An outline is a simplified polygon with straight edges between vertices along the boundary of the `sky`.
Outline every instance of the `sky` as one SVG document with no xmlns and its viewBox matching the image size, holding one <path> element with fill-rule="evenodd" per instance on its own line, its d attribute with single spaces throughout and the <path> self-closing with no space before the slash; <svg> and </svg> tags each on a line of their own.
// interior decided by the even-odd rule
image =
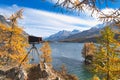
<svg viewBox="0 0 120 80">
<path fill-rule="evenodd" d="M 64 30 L 71 31 L 75 29 L 82 31 L 85 30 L 90 29 L 90 28 L 95 26 L 99 24 L 101 24 L 102 23 L 95 18 L 97 17 L 92 17 L 91 18 L 89 10 L 84 13 L 80 13 L 79 15 L 76 13 L 70 12 L 72 13 L 67 13 L 64 11 L 65 9 L 58 7 L 60 8 L 56 8 L 52 7 L 54 6 L 54 0 L 53 1 L 53 2 L 49 1 L 39 0 L 0 0 L 0 15 L 5 15 L 3 16 L 8 17 L 15 12 L 21 9 L 22 7 L 24 10 L 23 15 L 23 19 L 19 20 L 18 22 L 21 27 L 29 34 L 31 35 L 38 36 L 46 37 L 58 32 L 59 31 Z M 104 11 L 109 12 L 109 10 L 112 9 L 112 10 L 116 9 L 120 7 L 120 1 L 118 0 L 118 2 L 114 3 L 112 3 L 108 2 L 108 6 L 110 7 L 110 9 L 103 7 L 105 6 L 103 5 L 99 5 L 98 7 Z M 63 9 L 62 10 L 62 11 L 59 10 Z M 63 11 L 64 13 L 61 12 Z"/>
</svg>

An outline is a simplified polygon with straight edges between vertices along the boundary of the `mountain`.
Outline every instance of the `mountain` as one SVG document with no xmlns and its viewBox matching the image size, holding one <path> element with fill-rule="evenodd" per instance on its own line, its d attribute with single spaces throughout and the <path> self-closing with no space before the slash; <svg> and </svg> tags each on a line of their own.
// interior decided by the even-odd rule
<svg viewBox="0 0 120 80">
<path fill-rule="evenodd" d="M 54 41 L 69 42 L 97 42 L 97 38 L 100 38 L 100 31 L 104 29 L 104 27 L 108 25 L 109 26 L 111 27 L 114 32 L 118 32 L 120 32 L 120 29 L 116 26 L 114 26 L 114 23 L 110 23 L 108 24 L 99 24 L 93 27 L 88 30 L 86 30 L 81 32 L 78 30 L 74 30 L 70 32 L 71 31 L 66 31 L 64 30 L 50 36 L 51 37 L 46 38 L 46 40 L 50 41 Z M 116 33 L 116 36 L 115 36 L 117 39 L 118 33 Z"/>
<path fill-rule="evenodd" d="M 3 15 L 0 15 L 0 23 L 2 23 L 6 25 L 10 25 L 11 23 L 7 21 Z"/>
<path fill-rule="evenodd" d="M 60 41 L 71 42 L 97 42 L 97 38 L 101 37 L 100 36 L 100 31 L 103 30 L 106 25 L 106 24 L 100 24 L 98 25 L 97 25 L 88 30 L 83 31 L 79 33 L 72 35 L 69 36 L 63 40 Z M 114 32 L 120 31 L 118 27 L 114 26 L 115 27 L 111 27 Z M 109 25 L 113 25 L 113 23 L 109 23 L 111 24 L 107 24 L 109 27 Z"/>
<path fill-rule="evenodd" d="M 82 42 L 87 40 L 85 39 L 96 37 L 99 35 L 99 31 L 103 28 L 94 27 L 88 30 L 83 31 L 79 33 L 69 36 L 63 40 L 61 41 L 63 41 L 72 42 L 70 41 L 75 42 Z"/>
<path fill-rule="evenodd" d="M 45 40 L 50 41 L 58 41 L 63 40 L 69 36 L 72 35 L 79 33 L 81 31 L 77 30 L 70 31 L 62 30 L 64 31 L 59 31 L 59 32 L 52 35 L 45 39 Z"/>
<path fill-rule="evenodd" d="M 73 35 L 79 33 L 80 31 L 76 29 L 75 29 L 69 34 Z"/>
<path fill-rule="evenodd" d="M 88 30 L 87 30 L 80 32 L 80 31 L 75 29 L 72 31 L 65 31 L 67 30 L 59 31 L 59 32 L 52 35 L 45 39 L 45 40 L 50 41 L 59 41 L 72 42 L 80 42 L 87 41 L 84 39 L 93 38 L 93 35 L 95 37 L 99 35 L 99 31 L 104 28 L 102 27 L 106 25 L 104 24 L 100 24 L 98 25 L 97 25 Z"/>
</svg>

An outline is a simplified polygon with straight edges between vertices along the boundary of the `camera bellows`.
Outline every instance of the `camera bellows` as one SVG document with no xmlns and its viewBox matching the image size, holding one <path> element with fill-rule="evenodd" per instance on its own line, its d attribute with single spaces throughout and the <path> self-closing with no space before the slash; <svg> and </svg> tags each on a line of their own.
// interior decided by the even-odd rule
<svg viewBox="0 0 120 80">
<path fill-rule="evenodd" d="M 40 43 L 42 41 L 42 37 L 29 36 L 28 35 L 28 40 L 30 44 L 35 43 Z"/>
</svg>

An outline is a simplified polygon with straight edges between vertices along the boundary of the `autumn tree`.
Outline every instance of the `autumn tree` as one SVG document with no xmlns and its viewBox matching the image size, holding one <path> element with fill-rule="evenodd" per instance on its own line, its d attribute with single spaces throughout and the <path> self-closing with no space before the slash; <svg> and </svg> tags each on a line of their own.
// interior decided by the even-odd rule
<svg viewBox="0 0 120 80">
<path fill-rule="evenodd" d="M 43 45 L 40 50 L 41 52 L 42 50 L 42 56 L 41 54 L 42 62 L 45 63 L 51 63 L 52 61 L 51 53 L 51 49 L 49 44 L 50 43 L 47 42 L 43 43 Z"/>
<path fill-rule="evenodd" d="M 119 44 L 117 40 L 113 38 L 115 37 L 115 35 L 111 28 L 108 26 L 102 31 L 101 32 L 101 37 L 99 42 L 100 42 L 98 45 L 97 50 L 94 56 L 94 60 L 93 65 L 94 67 L 93 68 L 96 73 L 100 76 L 104 78 L 106 80 L 116 80 L 120 78 L 120 59 Z"/>
<path fill-rule="evenodd" d="M 17 18 L 18 19 L 22 17 L 22 10 L 19 11 L 14 14 L 13 13 L 9 19 L 10 23 L 10 25 L 8 25 L 0 23 L 0 65 L 19 65 L 24 57 L 26 56 L 27 50 L 28 49 L 26 49 L 28 45 L 27 40 L 27 35 L 26 37 L 23 33 L 23 29 L 22 28 L 18 26 L 17 22 Z M 27 59 L 22 63 L 25 64 L 26 64 L 27 60 Z"/>
<path fill-rule="evenodd" d="M 54 8 L 55 7 L 59 7 L 59 6 L 66 9 L 67 12 L 71 11 L 75 12 L 74 11 L 79 13 L 89 11 L 89 12 L 93 18 L 94 15 L 97 15 L 97 19 L 101 21 L 106 23 L 107 22 L 113 22 L 115 26 L 116 25 L 120 27 L 120 8 L 119 6 L 116 10 L 115 8 L 114 11 L 112 10 L 108 13 L 103 12 L 100 8 L 101 6 L 102 5 L 103 5 L 107 8 L 111 7 L 109 6 L 110 2 L 112 4 L 119 2 L 119 0 L 56 0 Z"/>
<path fill-rule="evenodd" d="M 85 59 L 85 63 L 88 64 L 86 63 L 91 63 L 96 49 L 94 43 L 92 42 L 88 42 L 90 43 L 84 43 L 84 46 L 82 50 L 82 55 Z"/>
</svg>

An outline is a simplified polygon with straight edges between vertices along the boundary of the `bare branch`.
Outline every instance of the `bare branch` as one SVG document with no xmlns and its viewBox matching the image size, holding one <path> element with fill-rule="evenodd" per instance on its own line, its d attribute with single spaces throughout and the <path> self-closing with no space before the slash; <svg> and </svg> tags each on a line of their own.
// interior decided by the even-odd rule
<svg viewBox="0 0 120 80">
<path fill-rule="evenodd" d="M 20 9 L 20 10 L 10 16 L 11 17 L 7 19 L 9 20 L 13 23 L 11 24 L 17 24 L 17 19 L 20 18 L 21 19 L 23 17 L 22 12 L 23 14 L 23 9 Z"/>
</svg>

